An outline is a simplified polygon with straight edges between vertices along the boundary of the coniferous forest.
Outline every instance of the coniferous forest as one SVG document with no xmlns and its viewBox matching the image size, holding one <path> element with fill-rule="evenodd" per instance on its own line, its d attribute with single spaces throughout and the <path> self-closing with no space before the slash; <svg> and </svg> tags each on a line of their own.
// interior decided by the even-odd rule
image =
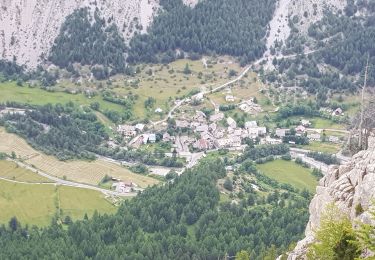
<svg viewBox="0 0 375 260">
<path fill-rule="evenodd" d="M 73 64 L 78 63 L 85 65 L 95 66 L 92 70 L 95 77 L 99 79 L 103 79 L 113 74 L 125 72 L 125 52 L 126 48 L 124 40 L 119 32 L 117 27 L 111 19 L 105 20 L 99 16 L 99 10 L 96 10 L 93 18 L 87 8 L 83 8 L 77 10 L 66 19 L 52 48 L 49 60 L 60 67 L 65 68 L 69 71 L 74 71 Z"/>
<path fill-rule="evenodd" d="M 250 193 L 249 198 L 245 198 L 237 205 L 230 202 L 220 202 L 220 195 L 216 185 L 217 180 L 226 175 L 223 163 L 217 160 L 204 162 L 194 169 L 164 185 L 148 189 L 134 199 L 125 202 L 114 216 L 94 214 L 93 218 L 71 223 L 67 230 L 55 223 L 43 229 L 22 226 L 16 219 L 12 219 L 7 226 L 0 227 L 0 259 L 157 259 L 217 259 L 226 255 L 232 256 L 244 249 L 251 254 L 251 259 L 263 259 L 266 255 L 279 253 L 302 236 L 308 217 L 307 209 L 308 199 L 291 192 L 283 193 L 273 192 L 266 199 L 255 192 Z"/>
<path fill-rule="evenodd" d="M 182 0 L 164 0 L 160 3 L 165 9 L 157 16 L 147 34 L 138 35 L 134 37 L 130 43 L 130 48 L 128 62 L 148 62 L 169 61 L 174 59 L 176 49 L 180 49 L 185 52 L 203 54 L 211 53 L 224 54 L 240 57 L 243 63 L 254 60 L 262 56 L 265 50 L 265 39 L 267 28 L 267 24 L 271 20 L 275 6 L 275 0 L 269 0 L 260 1 L 252 0 L 234 0 L 230 1 L 222 0 L 209 0 L 198 3 L 195 8 L 191 8 L 183 4 Z"/>
</svg>

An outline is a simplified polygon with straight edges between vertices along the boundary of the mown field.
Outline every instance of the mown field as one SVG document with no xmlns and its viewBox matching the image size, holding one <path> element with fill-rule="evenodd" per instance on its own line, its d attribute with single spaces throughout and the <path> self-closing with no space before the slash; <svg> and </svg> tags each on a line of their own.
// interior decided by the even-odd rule
<svg viewBox="0 0 375 260">
<path fill-rule="evenodd" d="M 95 191 L 69 187 L 56 186 L 52 184 L 24 184 L 14 183 L 7 181 L 0 180 L 0 224 L 6 224 L 14 215 L 22 224 L 46 226 L 50 223 L 55 214 L 59 214 L 62 219 L 67 215 L 71 216 L 73 220 L 82 219 L 86 212 L 90 217 L 96 209 L 100 214 L 109 213 L 115 213 L 116 207 L 106 200 L 101 193 Z"/>
<path fill-rule="evenodd" d="M 15 163 L 10 161 L 0 160 L 0 177 L 3 178 L 7 179 L 21 182 L 38 183 L 48 183 L 52 182 L 52 181 L 42 176 L 36 174 L 24 168 L 20 167 Z"/>
<path fill-rule="evenodd" d="M 127 169 L 118 165 L 100 159 L 92 162 L 84 161 L 69 161 L 65 162 L 57 160 L 55 157 L 46 155 L 34 149 L 23 139 L 16 135 L 7 133 L 3 128 L 0 128 L 0 152 L 4 152 L 9 154 L 14 151 L 18 157 L 22 158 L 24 162 L 51 175 L 70 180 L 94 185 L 98 185 L 105 175 L 107 175 L 121 179 L 125 181 L 131 181 L 135 183 L 140 187 L 144 188 L 151 185 L 158 183 L 158 180 L 145 176 L 133 173 Z"/>
<path fill-rule="evenodd" d="M 315 192 L 315 188 L 317 184 L 317 180 L 315 178 L 311 173 L 311 170 L 298 165 L 292 161 L 278 160 L 273 161 L 264 164 L 258 164 L 257 167 L 262 173 L 271 178 L 276 180 L 281 183 L 285 183 L 290 184 L 295 187 L 301 189 L 306 189 L 311 192 Z"/>
</svg>

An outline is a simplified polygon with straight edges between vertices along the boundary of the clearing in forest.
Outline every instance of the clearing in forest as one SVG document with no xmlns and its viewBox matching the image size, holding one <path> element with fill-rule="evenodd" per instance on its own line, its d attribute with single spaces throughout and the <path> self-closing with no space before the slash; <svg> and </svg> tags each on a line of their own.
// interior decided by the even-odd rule
<svg viewBox="0 0 375 260">
<path fill-rule="evenodd" d="M 281 183 L 291 184 L 293 186 L 299 189 L 306 189 L 311 192 L 314 192 L 317 184 L 316 178 L 311 174 L 311 170 L 303 167 L 299 165 L 292 161 L 278 160 L 273 161 L 263 164 L 258 164 L 257 167 L 263 174 Z"/>
</svg>

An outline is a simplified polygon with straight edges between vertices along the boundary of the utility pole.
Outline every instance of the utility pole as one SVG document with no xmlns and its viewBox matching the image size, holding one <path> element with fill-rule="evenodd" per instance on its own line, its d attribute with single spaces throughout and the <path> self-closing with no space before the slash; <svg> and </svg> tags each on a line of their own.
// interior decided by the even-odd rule
<svg viewBox="0 0 375 260">
<path fill-rule="evenodd" d="M 367 82 L 368 71 L 369 63 L 369 53 L 368 55 L 365 70 L 364 83 L 362 88 L 361 107 L 361 112 L 359 130 L 360 130 L 359 137 L 359 147 L 362 151 L 363 141 L 363 130 L 364 112 L 364 99 Z"/>
</svg>

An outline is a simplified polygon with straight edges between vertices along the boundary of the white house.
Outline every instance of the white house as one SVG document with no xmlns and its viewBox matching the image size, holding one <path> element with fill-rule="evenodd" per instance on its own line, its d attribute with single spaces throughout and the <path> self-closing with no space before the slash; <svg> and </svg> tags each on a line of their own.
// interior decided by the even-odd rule
<svg viewBox="0 0 375 260">
<path fill-rule="evenodd" d="M 164 142 L 168 142 L 171 141 L 171 137 L 169 133 L 167 132 L 166 131 L 163 135 L 163 140 Z"/>
<path fill-rule="evenodd" d="M 335 136 L 329 136 L 329 140 L 328 138 L 329 142 L 335 143 L 339 143 L 340 140 L 339 137 Z"/>
<path fill-rule="evenodd" d="M 261 140 L 261 144 L 272 144 L 270 145 L 281 144 L 282 142 L 282 140 L 273 138 L 269 137 L 271 136 L 266 136 L 266 138 L 264 138 Z"/>
<path fill-rule="evenodd" d="M 155 112 L 156 113 L 162 113 L 163 111 L 160 107 L 156 109 Z"/>
<path fill-rule="evenodd" d="M 301 122 L 302 126 L 307 127 L 309 127 L 311 124 L 309 120 L 302 119 Z"/>
<path fill-rule="evenodd" d="M 258 127 L 257 122 L 255 121 L 247 121 L 249 122 L 245 122 L 245 129 L 255 128 Z"/>
<path fill-rule="evenodd" d="M 315 141 L 320 141 L 321 137 L 321 135 L 316 133 L 315 134 L 313 133 L 308 135 L 307 134 L 307 138 L 310 140 Z"/>
<path fill-rule="evenodd" d="M 148 139 L 149 142 L 151 143 L 155 143 L 156 141 L 156 134 L 149 134 Z"/>
<path fill-rule="evenodd" d="M 122 135 L 128 138 L 134 137 L 137 134 L 135 126 L 127 125 L 119 125 L 117 128 L 117 132 Z"/>
<path fill-rule="evenodd" d="M 282 138 L 286 136 L 286 133 L 288 129 L 276 129 L 275 131 L 275 135 L 280 138 Z"/>
<path fill-rule="evenodd" d="M 199 101 L 203 100 L 204 96 L 205 95 L 201 92 L 197 94 L 192 97 L 193 100 Z"/>
<path fill-rule="evenodd" d="M 135 129 L 141 132 L 144 130 L 145 126 L 145 124 L 138 123 L 140 124 L 136 124 L 135 128 L 137 128 Z"/>
<path fill-rule="evenodd" d="M 333 111 L 332 115 L 335 116 L 339 116 L 343 114 L 343 110 L 341 108 L 337 108 L 337 109 Z"/>
<path fill-rule="evenodd" d="M 179 128 L 185 128 L 189 127 L 189 122 L 184 120 L 176 120 L 176 127 Z"/>
<path fill-rule="evenodd" d="M 295 128 L 295 129 L 298 134 L 300 134 L 305 133 L 306 129 L 304 126 L 300 125 Z"/>
<path fill-rule="evenodd" d="M 234 96 L 230 95 L 227 95 L 225 98 L 226 102 L 234 102 L 235 100 Z"/>
<path fill-rule="evenodd" d="M 204 125 L 200 125 L 196 127 L 196 131 L 199 132 L 208 132 L 209 128 L 210 127 L 206 124 L 202 124 Z"/>
<path fill-rule="evenodd" d="M 224 114 L 222 113 L 216 113 L 210 116 L 210 121 L 212 122 L 216 122 L 220 121 L 224 119 Z"/>
<path fill-rule="evenodd" d="M 267 133 L 267 128 L 265 127 L 257 127 L 257 128 L 259 135 L 266 135 Z"/>
<path fill-rule="evenodd" d="M 132 187 L 134 186 L 133 183 L 129 182 L 117 182 L 112 185 L 112 188 L 116 190 L 116 192 L 121 193 L 128 193 L 132 191 Z"/>
</svg>

